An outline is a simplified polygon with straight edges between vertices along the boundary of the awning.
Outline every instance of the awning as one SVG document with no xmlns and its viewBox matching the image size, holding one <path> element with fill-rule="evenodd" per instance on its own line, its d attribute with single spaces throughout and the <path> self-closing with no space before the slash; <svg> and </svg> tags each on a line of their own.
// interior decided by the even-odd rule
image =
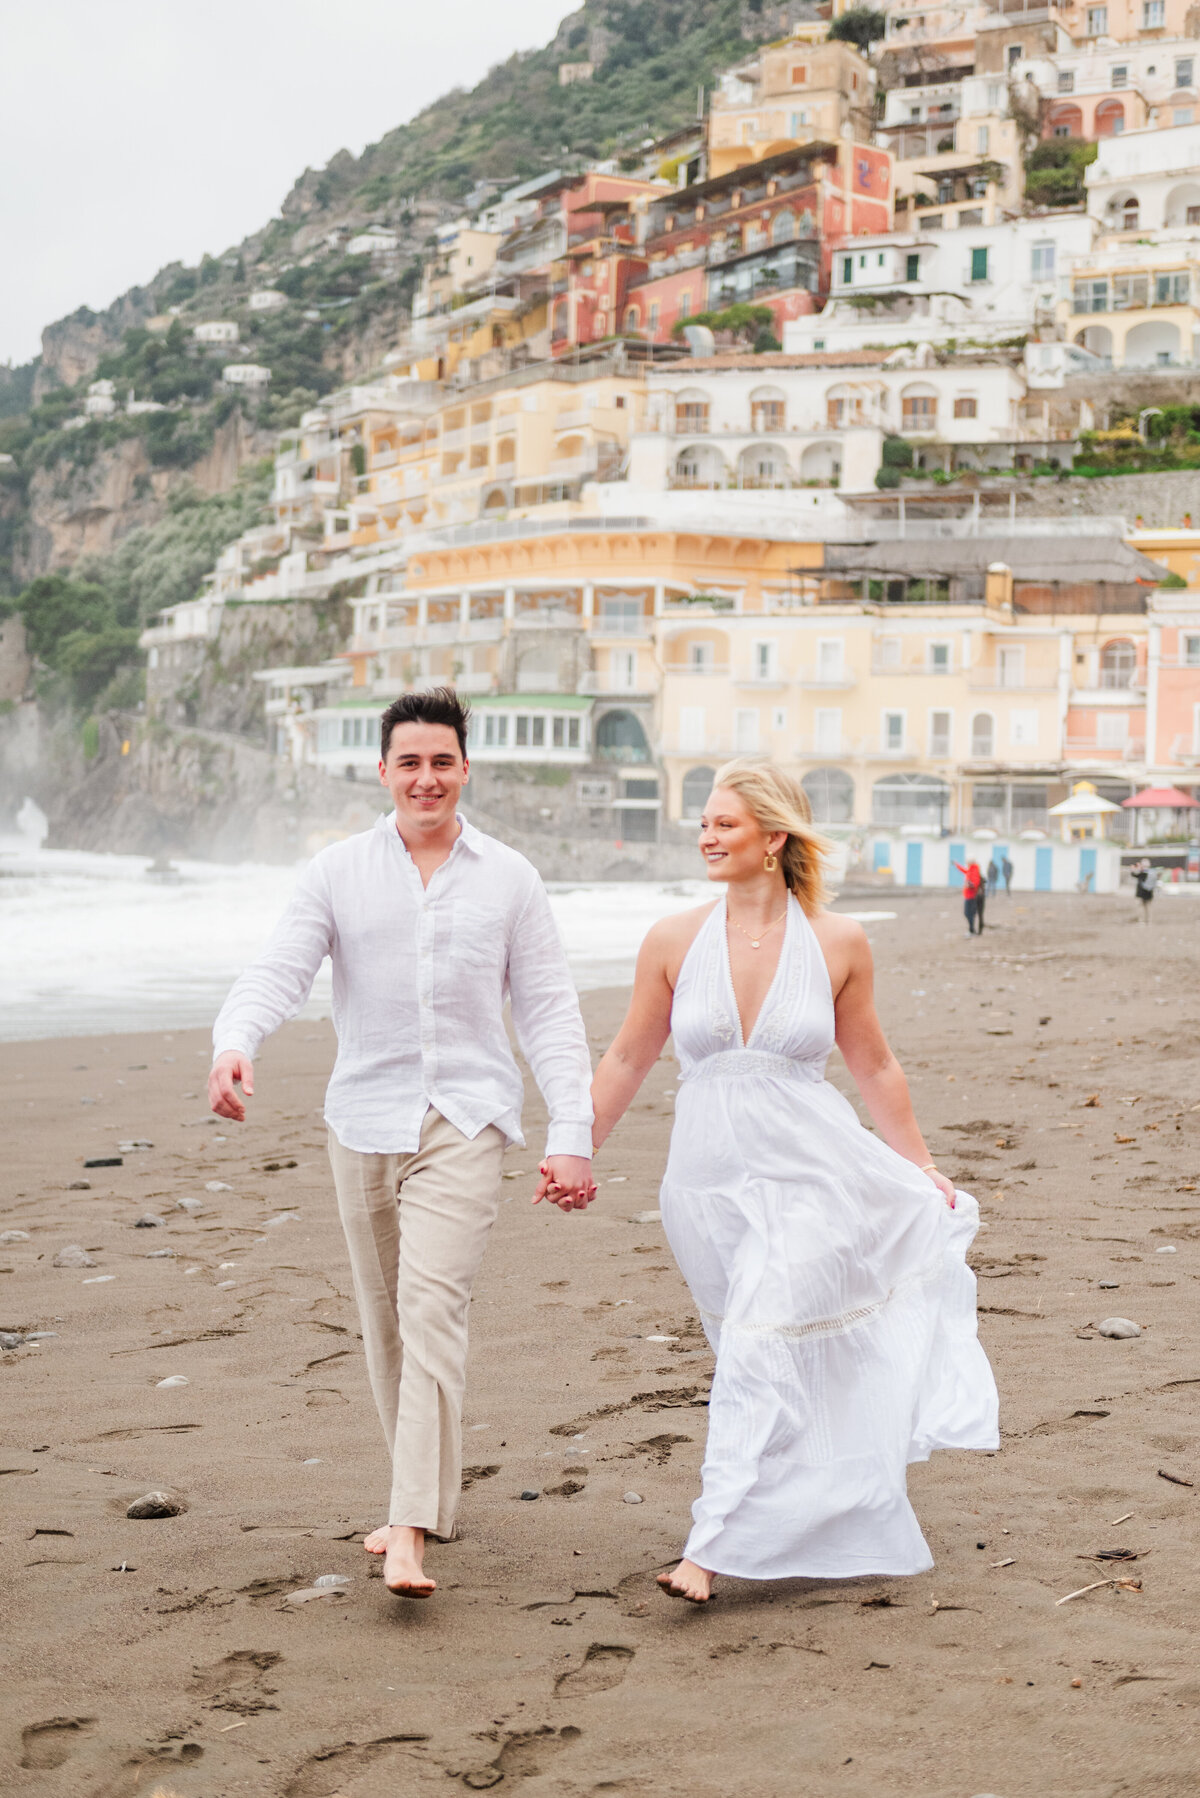
<svg viewBox="0 0 1200 1798">
<path fill-rule="evenodd" d="M 1200 809 L 1200 803 L 1193 797 L 1174 787 L 1145 789 L 1121 802 L 1124 808 L 1159 808 Z"/>
</svg>

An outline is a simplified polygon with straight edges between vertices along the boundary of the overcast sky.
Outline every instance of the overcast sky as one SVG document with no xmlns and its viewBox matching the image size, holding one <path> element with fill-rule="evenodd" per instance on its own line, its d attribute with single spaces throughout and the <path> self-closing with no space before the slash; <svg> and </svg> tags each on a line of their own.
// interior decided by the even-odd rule
<svg viewBox="0 0 1200 1798">
<path fill-rule="evenodd" d="M 357 0 L 350 6 L 315 0 L 175 0 L 7 0 L 0 43 L 0 361 L 25 362 L 39 352 L 41 327 L 83 304 L 99 309 L 173 259 L 195 264 L 205 251 L 218 254 L 275 215 L 287 190 L 306 166 L 321 167 L 342 146 L 356 153 L 454 85 L 470 86 L 512 51 L 546 43 L 573 0 L 440 0 Z"/>
</svg>

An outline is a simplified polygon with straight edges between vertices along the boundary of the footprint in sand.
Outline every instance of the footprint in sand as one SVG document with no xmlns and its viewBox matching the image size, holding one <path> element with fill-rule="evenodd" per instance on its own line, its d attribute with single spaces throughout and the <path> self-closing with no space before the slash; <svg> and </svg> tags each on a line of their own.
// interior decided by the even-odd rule
<svg viewBox="0 0 1200 1798">
<path fill-rule="evenodd" d="M 27 1770 L 48 1770 L 60 1767 L 68 1760 L 79 1744 L 80 1739 L 94 1727 L 95 1719 L 88 1717 L 57 1717 L 26 1726 L 22 1731 L 22 1756 L 18 1765 Z"/>
<path fill-rule="evenodd" d="M 580 1739 L 582 1732 L 574 1726 L 566 1725 L 557 1731 L 548 1725 L 538 1730 L 509 1736 L 495 1759 L 487 1765 L 463 1774 L 463 1784 L 470 1789 L 488 1789 L 506 1779 L 538 1778 L 561 1751 Z"/>
<path fill-rule="evenodd" d="M 280 1708 L 269 1701 L 278 1689 L 264 1682 L 264 1676 L 282 1662 L 283 1657 L 275 1651 L 242 1650 L 230 1653 L 210 1667 L 196 1669 L 191 1682 L 192 1690 L 205 1696 L 210 1708 L 232 1711 L 240 1715 L 251 1715 Z"/>
<path fill-rule="evenodd" d="M 608 1690 L 620 1685 L 626 1676 L 635 1651 L 626 1645 L 593 1643 L 588 1648 L 581 1666 L 558 1676 L 555 1683 L 555 1694 L 559 1697 L 577 1697 Z"/>
<path fill-rule="evenodd" d="M 384 1790 L 408 1793 L 434 1787 L 445 1790 L 446 1771 L 425 1758 L 427 1738 L 419 1733 L 376 1738 L 362 1743 L 347 1743 L 315 1753 L 299 1767 L 283 1789 L 284 1798 L 360 1798 L 368 1798 L 368 1786 L 356 1784 L 359 1775 L 371 1771 L 369 1791 L 372 1796 Z M 387 1774 L 386 1785 L 379 1784 L 380 1774 Z"/>
</svg>

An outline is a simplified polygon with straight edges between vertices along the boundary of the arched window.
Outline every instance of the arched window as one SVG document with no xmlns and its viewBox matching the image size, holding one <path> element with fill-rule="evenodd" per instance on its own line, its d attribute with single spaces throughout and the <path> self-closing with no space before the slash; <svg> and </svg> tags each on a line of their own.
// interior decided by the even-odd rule
<svg viewBox="0 0 1200 1798">
<path fill-rule="evenodd" d="M 1121 208 L 1121 228 L 1126 231 L 1136 230 L 1139 226 L 1139 201 L 1135 195 L 1125 199 Z"/>
<path fill-rule="evenodd" d="M 863 400 L 861 391 L 849 384 L 841 383 L 828 388 L 826 395 L 826 422 L 832 428 L 839 429 L 851 424 L 861 423 L 863 418 Z"/>
<path fill-rule="evenodd" d="M 786 399 L 782 389 L 767 386 L 752 390 L 750 397 L 751 431 L 755 433 L 767 433 L 783 431 L 786 427 Z"/>
<path fill-rule="evenodd" d="M 991 759 L 994 754 L 995 729 L 993 715 L 988 712 L 978 712 L 972 716 L 970 735 L 970 753 L 973 759 Z"/>
<path fill-rule="evenodd" d="M 1137 666 L 1137 656 L 1135 644 L 1130 639 L 1116 639 L 1103 646 L 1101 654 L 1101 688 L 1111 690 L 1125 690 L 1132 687 Z"/>
<path fill-rule="evenodd" d="M 681 819 L 685 821 L 699 820 L 713 785 L 715 770 L 709 766 L 701 765 L 688 770 L 683 779 L 682 792 Z"/>
<path fill-rule="evenodd" d="M 625 710 L 614 710 L 604 713 L 596 728 L 596 749 L 599 760 L 619 763 L 645 763 L 651 760 L 648 743 L 641 723 L 633 713 Z"/>
<path fill-rule="evenodd" d="M 771 226 L 771 241 L 774 246 L 792 241 L 796 235 L 796 224 L 795 215 L 786 208 L 775 214 Z"/>
<path fill-rule="evenodd" d="M 685 389 L 675 396 L 675 429 L 677 433 L 688 435 L 707 432 L 710 427 L 710 405 L 708 396 L 703 390 Z"/>
<path fill-rule="evenodd" d="M 639 314 L 636 306 L 631 306 L 626 310 L 625 321 L 625 328 L 627 332 L 633 332 L 638 329 L 639 321 Z"/>
<path fill-rule="evenodd" d="M 821 823 L 843 823 L 852 821 L 854 806 L 854 781 L 844 769 L 829 767 L 815 769 L 804 775 L 801 783 L 812 807 L 814 821 Z"/>
<path fill-rule="evenodd" d="M 906 387 L 901 393 L 902 431 L 921 433 L 936 431 L 937 426 L 937 390 L 931 385 L 918 383 Z"/>
</svg>

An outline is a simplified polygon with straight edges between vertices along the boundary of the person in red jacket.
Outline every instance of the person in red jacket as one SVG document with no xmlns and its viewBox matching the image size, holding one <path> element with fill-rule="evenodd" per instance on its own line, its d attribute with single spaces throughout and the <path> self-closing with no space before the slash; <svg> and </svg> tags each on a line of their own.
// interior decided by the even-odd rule
<svg viewBox="0 0 1200 1798">
<path fill-rule="evenodd" d="M 967 935 L 982 934 L 982 923 L 980 897 L 983 885 L 983 876 L 977 862 L 973 860 L 965 867 L 956 862 L 952 865 L 964 876 L 963 899 L 967 930 Z"/>
</svg>

